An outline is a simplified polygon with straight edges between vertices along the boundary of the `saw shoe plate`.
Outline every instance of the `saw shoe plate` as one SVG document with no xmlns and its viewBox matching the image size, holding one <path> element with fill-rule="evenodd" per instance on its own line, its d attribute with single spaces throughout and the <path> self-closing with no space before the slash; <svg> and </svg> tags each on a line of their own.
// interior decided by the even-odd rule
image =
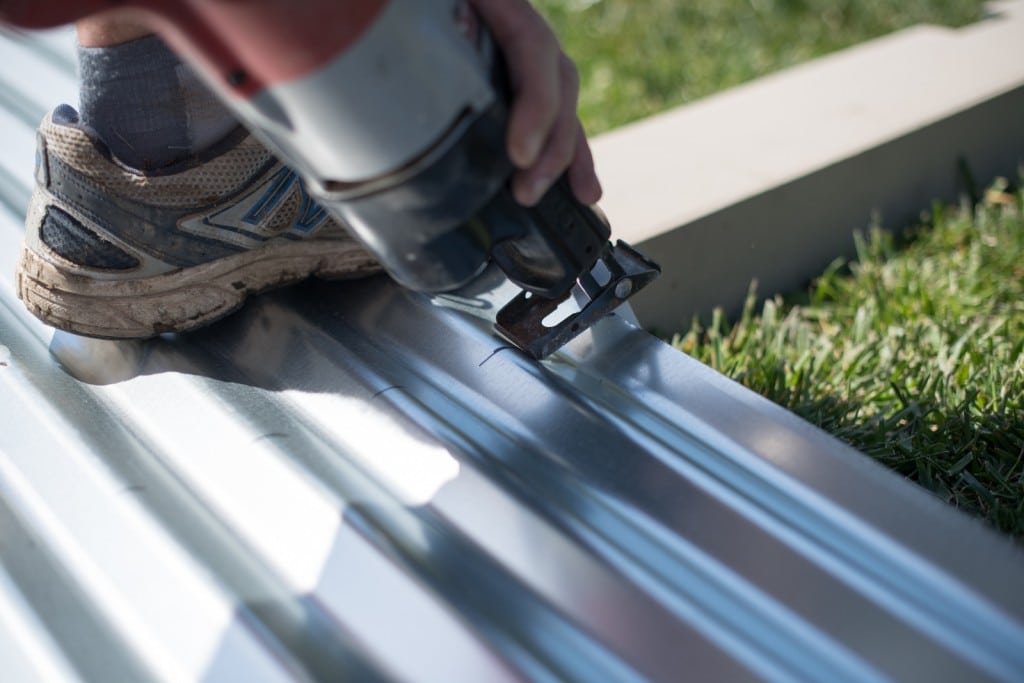
<svg viewBox="0 0 1024 683">
<path fill-rule="evenodd" d="M 580 277 L 574 287 L 562 297 L 550 299 L 523 291 L 498 312 L 495 325 L 497 331 L 518 347 L 537 359 L 542 359 L 567 343 L 649 284 L 660 274 L 659 266 L 626 243 L 620 240 L 613 246 L 609 243 L 591 271 Z M 570 296 L 574 296 L 579 310 L 560 319 L 555 315 Z"/>
</svg>

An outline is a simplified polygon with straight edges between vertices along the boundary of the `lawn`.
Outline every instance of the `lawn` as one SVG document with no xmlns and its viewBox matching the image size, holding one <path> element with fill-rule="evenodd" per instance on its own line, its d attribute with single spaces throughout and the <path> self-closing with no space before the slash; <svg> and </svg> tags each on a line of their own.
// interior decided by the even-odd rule
<svg viewBox="0 0 1024 683">
<path fill-rule="evenodd" d="M 977 0 L 536 0 L 534 4 L 551 20 L 568 53 L 576 60 L 581 76 L 580 114 L 589 133 L 596 133 L 829 52 L 915 24 L 928 23 L 957 26 L 980 18 L 984 2 Z"/>
<path fill-rule="evenodd" d="M 773 297 L 759 307 L 753 292 L 740 319 L 729 321 L 717 312 L 709 324 L 679 331 L 672 340 L 676 346 L 900 472 L 949 503 L 983 519 L 1018 540 L 1024 537 L 1024 196 L 1004 182 L 993 186 L 982 199 L 955 207 L 933 206 L 920 223 L 897 236 L 869 225 L 859 237 L 857 259 L 836 262 L 804 291 Z M 549 17 L 582 71 L 581 116 L 589 131 L 598 132 L 816 56 L 917 23 L 963 25 L 981 16 L 983 2 L 912 0 L 908 1 L 820 2 L 813 0 L 542 0 L 536 3 Z"/>
</svg>

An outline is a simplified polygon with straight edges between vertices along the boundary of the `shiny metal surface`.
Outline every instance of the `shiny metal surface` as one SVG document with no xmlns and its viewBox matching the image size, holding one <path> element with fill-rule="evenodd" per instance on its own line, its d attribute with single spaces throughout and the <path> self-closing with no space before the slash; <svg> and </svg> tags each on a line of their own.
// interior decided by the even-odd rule
<svg viewBox="0 0 1024 683">
<path fill-rule="evenodd" d="M 382 278 L 346 284 L 311 283 L 260 298 L 227 321 L 199 333 L 135 343 L 96 341 L 51 332 L 29 316 L 14 297 L 11 278 L 31 172 L 31 142 L 36 119 L 73 85 L 65 33 L 30 40 L 3 38 L 0 57 L 25 67 L 3 72 L 0 238 L 0 591 L 0 657 L 4 681 L 133 681 L 390 680 L 435 681 L 578 680 L 1018 681 L 1024 679 L 1024 560 L 1019 549 L 820 432 L 649 336 L 619 314 L 540 364 L 500 343 L 484 320 L 509 292 L 486 278 L 473 290 L 435 301 L 403 291 Z"/>
</svg>

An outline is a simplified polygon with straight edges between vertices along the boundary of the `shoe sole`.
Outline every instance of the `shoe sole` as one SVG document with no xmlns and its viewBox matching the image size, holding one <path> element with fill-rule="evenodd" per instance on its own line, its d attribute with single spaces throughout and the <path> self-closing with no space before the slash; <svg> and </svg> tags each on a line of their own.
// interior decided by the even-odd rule
<svg viewBox="0 0 1024 683">
<path fill-rule="evenodd" d="M 48 325 L 80 335 L 111 339 L 146 338 L 169 332 L 184 332 L 204 326 L 239 309 L 249 296 L 315 276 L 326 279 L 354 279 L 380 272 L 379 265 L 356 243 L 327 246 L 323 240 L 291 243 L 245 252 L 205 264 L 154 277 L 130 280 L 99 280 L 66 272 L 26 247 L 22 248 L 16 272 L 16 287 L 19 296 L 30 311 Z"/>
</svg>

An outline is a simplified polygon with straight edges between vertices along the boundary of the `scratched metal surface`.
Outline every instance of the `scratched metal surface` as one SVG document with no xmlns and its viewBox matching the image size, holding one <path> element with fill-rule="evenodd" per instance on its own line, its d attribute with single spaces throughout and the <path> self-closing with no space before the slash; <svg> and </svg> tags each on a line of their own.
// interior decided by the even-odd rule
<svg viewBox="0 0 1024 683">
<path fill-rule="evenodd" d="M 0 665 L 3 681 L 554 680 L 872 680 L 941 681 L 1024 680 L 1024 558 L 1013 546 L 823 434 L 669 348 L 617 316 L 543 365 L 501 346 L 481 320 L 501 295 L 483 287 L 436 303 L 400 290 L 382 278 L 354 284 L 310 284 L 269 295 L 207 331 L 141 343 L 92 342 L 50 331 L 26 314 L 12 292 L 12 272 L 31 175 L 33 126 L 50 105 L 75 98 L 70 39 L 62 32 L 29 38 L 5 34 L 0 44 L 0 387 Z"/>
</svg>

